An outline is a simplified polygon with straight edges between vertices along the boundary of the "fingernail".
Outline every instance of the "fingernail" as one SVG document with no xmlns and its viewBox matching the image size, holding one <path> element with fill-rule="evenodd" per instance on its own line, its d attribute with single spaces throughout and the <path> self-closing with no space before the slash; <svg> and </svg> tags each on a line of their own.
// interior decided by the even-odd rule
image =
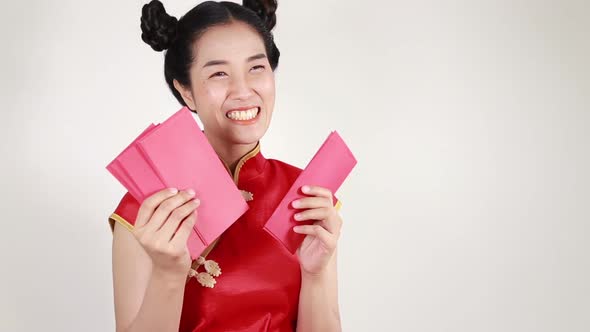
<svg viewBox="0 0 590 332">
<path fill-rule="evenodd" d="M 170 193 L 174 194 L 178 193 L 178 189 L 176 188 L 170 188 L 168 189 Z"/>
<path fill-rule="evenodd" d="M 295 214 L 294 217 L 295 220 L 300 220 L 301 218 L 301 214 Z"/>
<path fill-rule="evenodd" d="M 295 208 L 297 208 L 301 205 L 300 204 L 299 200 L 296 200 L 292 202 L 292 206 Z"/>
<path fill-rule="evenodd" d="M 194 190 L 190 189 L 189 188 L 186 192 L 190 195 L 188 196 L 192 196 L 191 197 L 195 195 L 195 194 Z"/>
<path fill-rule="evenodd" d="M 193 199 L 193 201 L 198 205 L 200 205 L 200 200 L 197 198 Z"/>
<path fill-rule="evenodd" d="M 310 191 L 310 187 L 306 185 L 302 187 L 302 192 L 307 193 Z"/>
</svg>

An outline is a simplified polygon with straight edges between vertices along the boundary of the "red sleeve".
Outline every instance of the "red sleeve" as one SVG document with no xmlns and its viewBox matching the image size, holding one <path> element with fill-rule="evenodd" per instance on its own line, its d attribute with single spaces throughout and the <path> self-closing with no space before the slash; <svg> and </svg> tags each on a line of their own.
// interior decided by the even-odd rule
<svg viewBox="0 0 590 332">
<path fill-rule="evenodd" d="M 140 205 L 138 201 L 128 192 L 127 192 L 120 201 L 114 212 L 109 216 L 109 222 L 112 232 L 114 229 L 114 223 L 117 222 L 126 227 L 127 229 L 132 230 L 135 222 Z"/>
</svg>

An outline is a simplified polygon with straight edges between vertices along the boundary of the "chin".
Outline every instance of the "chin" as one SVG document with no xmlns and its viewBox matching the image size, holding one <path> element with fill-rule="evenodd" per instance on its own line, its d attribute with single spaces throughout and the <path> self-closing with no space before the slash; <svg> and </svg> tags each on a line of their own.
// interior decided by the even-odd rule
<svg viewBox="0 0 590 332">
<path fill-rule="evenodd" d="M 259 130 L 241 130 L 237 132 L 236 131 L 229 133 L 228 137 L 230 142 L 234 144 L 252 144 L 257 142 L 263 137 L 266 130 L 263 131 Z"/>
</svg>

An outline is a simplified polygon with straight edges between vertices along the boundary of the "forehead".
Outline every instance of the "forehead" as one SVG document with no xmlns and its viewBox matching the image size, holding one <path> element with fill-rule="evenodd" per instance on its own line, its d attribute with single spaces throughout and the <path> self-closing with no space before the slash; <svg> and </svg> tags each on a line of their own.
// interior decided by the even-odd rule
<svg viewBox="0 0 590 332">
<path fill-rule="evenodd" d="M 266 53 L 263 41 L 261 37 L 253 28 L 246 24 L 241 22 L 233 22 L 229 24 L 211 27 L 200 37 L 194 45 L 195 64 L 201 65 L 208 61 L 212 60 L 243 61 L 248 57 L 260 53 Z"/>
</svg>

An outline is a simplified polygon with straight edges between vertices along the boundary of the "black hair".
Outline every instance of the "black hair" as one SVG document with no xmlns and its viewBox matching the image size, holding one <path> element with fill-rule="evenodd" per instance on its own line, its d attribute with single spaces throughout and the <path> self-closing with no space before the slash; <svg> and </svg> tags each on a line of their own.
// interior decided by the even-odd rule
<svg viewBox="0 0 590 332">
<path fill-rule="evenodd" d="M 190 65 L 193 61 L 192 45 L 206 30 L 214 26 L 225 25 L 237 20 L 246 23 L 259 33 L 264 43 L 267 56 L 273 72 L 277 67 L 280 53 L 274 42 L 273 36 L 271 31 L 276 23 L 277 0 L 243 0 L 243 5 L 225 1 L 218 2 L 208 1 L 199 4 L 189 11 L 178 20 L 174 17 L 167 14 L 162 3 L 157 0 L 153 0 L 143 6 L 141 20 L 142 40 L 158 52 L 165 50 L 164 73 L 166 82 L 175 97 L 181 105 L 187 106 L 180 94 L 175 88 L 173 84 L 174 79 L 184 86 L 190 86 L 190 80 L 189 73 Z"/>
</svg>

